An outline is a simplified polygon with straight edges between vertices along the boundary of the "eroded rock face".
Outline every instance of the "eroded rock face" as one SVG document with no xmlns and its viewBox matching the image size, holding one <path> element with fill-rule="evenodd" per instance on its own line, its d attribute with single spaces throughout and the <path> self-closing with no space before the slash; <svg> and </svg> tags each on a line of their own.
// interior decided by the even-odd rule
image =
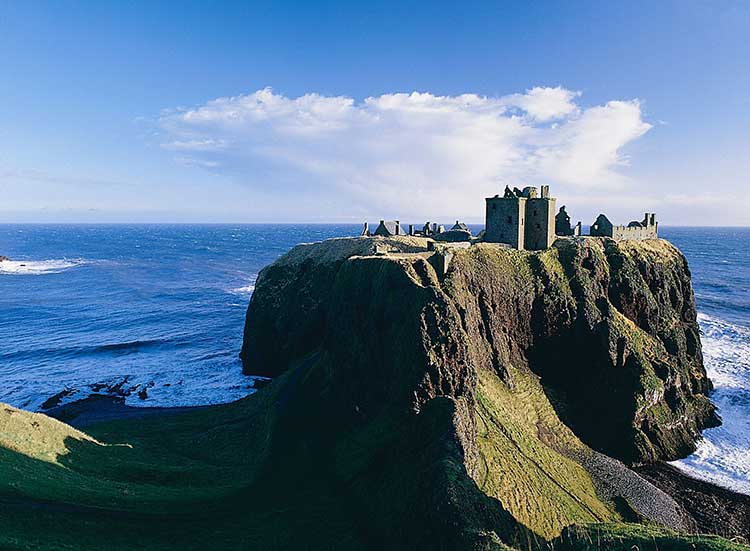
<svg viewBox="0 0 750 551">
<path fill-rule="evenodd" d="M 632 464 L 680 457 L 693 450 L 701 429 L 719 421 L 707 396 L 711 386 L 703 366 L 689 269 L 683 255 L 667 241 L 617 242 L 605 238 L 559 239 L 553 248 L 539 252 L 514 251 L 487 244 L 456 251 L 447 274 L 439 278 L 422 238 L 353 238 L 299 246 L 260 273 L 248 310 L 242 354 L 245 372 L 275 377 L 287 373 L 278 406 L 287 422 L 276 432 L 287 435 L 283 457 L 320 450 L 328 463 L 348 466 L 330 475 L 355 492 L 354 500 L 384 522 L 382 532 L 405 530 L 409 538 L 428 537 L 413 526 L 432 526 L 459 548 L 484 548 L 497 537 L 509 544 L 517 538 L 552 537 L 570 522 L 612 521 L 611 507 L 605 506 L 579 458 L 590 447 Z M 521 501 L 533 493 L 542 509 L 532 511 Z M 371 254 L 376 241 L 390 250 L 390 254 Z"/>
<path fill-rule="evenodd" d="M 351 366 L 336 379 L 352 397 L 363 391 L 355 407 L 378 409 L 378 402 L 397 398 L 402 407 L 416 411 L 433 396 L 471 396 L 477 369 L 493 370 L 511 387 L 514 369 L 532 369 L 550 391 L 563 419 L 591 446 L 632 464 L 674 458 L 690 453 L 701 429 L 718 422 L 707 396 L 711 386 L 704 369 L 689 270 L 684 256 L 667 241 L 617 242 L 609 239 L 559 240 L 554 248 L 540 253 L 519 252 L 482 244 L 456 253 L 449 274 L 440 282 L 425 255 L 368 256 L 372 240 L 362 238 L 302 246 L 262 272 L 249 307 L 242 355 L 245 372 L 276 377 L 297 359 L 321 347 L 337 362 Z M 391 239 L 394 250 L 417 251 L 423 244 L 417 239 Z"/>
</svg>

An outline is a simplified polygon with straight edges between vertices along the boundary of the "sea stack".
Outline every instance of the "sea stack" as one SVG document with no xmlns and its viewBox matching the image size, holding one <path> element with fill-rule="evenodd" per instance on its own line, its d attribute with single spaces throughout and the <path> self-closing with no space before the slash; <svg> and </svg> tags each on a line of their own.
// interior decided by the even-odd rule
<svg viewBox="0 0 750 551">
<path fill-rule="evenodd" d="M 637 496 L 662 494 L 623 466 L 680 458 L 693 451 L 702 429 L 720 422 L 708 397 L 711 386 L 703 364 L 693 292 L 687 262 L 678 249 L 665 240 L 558 239 L 551 248 L 530 252 L 487 243 L 450 248 L 451 264 L 445 270 L 444 251 L 420 237 L 352 237 L 298 246 L 261 272 L 247 314 L 242 356 L 244 372 L 279 378 L 284 389 L 284 454 L 324 454 L 313 461 L 330 462 L 335 483 L 343 485 L 379 534 L 397 534 L 417 546 L 440 539 L 447 548 L 479 548 L 493 540 L 512 546 L 528 536 L 555 537 L 569 524 L 612 521 L 623 499 L 641 516 L 683 530 L 688 522 L 677 504 L 667 499 L 655 509 Z M 626 485 L 613 483 L 614 478 L 630 476 Z"/>
</svg>

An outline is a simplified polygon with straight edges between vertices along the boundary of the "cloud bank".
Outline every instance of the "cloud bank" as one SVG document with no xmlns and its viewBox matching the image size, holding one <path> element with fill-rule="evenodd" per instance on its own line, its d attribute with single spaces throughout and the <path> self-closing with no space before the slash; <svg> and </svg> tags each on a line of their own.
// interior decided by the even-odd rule
<svg viewBox="0 0 750 551">
<path fill-rule="evenodd" d="M 520 186 L 548 183 L 581 193 L 591 189 L 627 189 L 628 181 L 619 170 L 629 162 L 621 149 L 648 131 L 639 100 L 613 101 L 584 109 L 577 103 L 580 93 L 561 88 L 534 88 L 519 94 L 495 97 L 473 95 L 436 96 L 429 93 L 387 94 L 359 101 L 343 96 L 324 96 L 312 93 L 291 99 L 266 88 L 247 95 L 219 98 L 198 107 L 164 112 L 159 120 L 164 148 L 172 152 L 180 163 L 226 174 L 264 194 L 282 193 L 327 198 L 333 204 L 354 204 L 356 211 L 407 214 L 461 215 L 483 209 L 481 197 L 501 192 L 506 184 Z"/>
</svg>

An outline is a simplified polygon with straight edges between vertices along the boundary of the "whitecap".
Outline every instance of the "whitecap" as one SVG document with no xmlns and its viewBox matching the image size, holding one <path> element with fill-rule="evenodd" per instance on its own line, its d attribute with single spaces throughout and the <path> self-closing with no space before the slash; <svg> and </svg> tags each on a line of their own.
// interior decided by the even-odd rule
<svg viewBox="0 0 750 551">
<path fill-rule="evenodd" d="M 8 260 L 0 261 L 0 274 L 13 275 L 34 275 L 55 274 L 84 264 L 84 261 L 80 259 L 52 259 L 50 260 L 41 260 L 37 261 L 29 260 Z"/>
</svg>

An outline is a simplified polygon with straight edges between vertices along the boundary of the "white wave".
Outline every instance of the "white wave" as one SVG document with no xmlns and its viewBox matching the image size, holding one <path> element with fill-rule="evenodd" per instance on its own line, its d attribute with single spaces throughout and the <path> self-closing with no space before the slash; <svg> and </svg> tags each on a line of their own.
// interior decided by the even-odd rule
<svg viewBox="0 0 750 551">
<path fill-rule="evenodd" d="M 702 334 L 701 339 L 705 365 L 709 376 L 717 389 L 727 387 L 750 389 L 750 329 L 709 315 L 699 314 L 698 318 Z"/>
<path fill-rule="evenodd" d="M 255 285 L 257 277 L 257 275 L 251 275 L 245 285 L 235 288 L 230 289 L 227 291 L 233 294 L 244 296 L 252 295 L 255 289 Z"/>
<path fill-rule="evenodd" d="M 13 275 L 39 275 L 60 273 L 64 271 L 81 265 L 85 263 L 82 259 L 52 259 L 50 260 L 41 260 L 37 261 L 29 260 L 8 260 L 0 261 L 0 274 Z"/>
<path fill-rule="evenodd" d="M 698 318 L 701 328 L 704 360 L 708 374 L 716 387 L 710 398 L 717 406 L 723 422 L 720 427 L 706 430 L 696 452 L 690 456 L 673 464 L 691 475 L 750 495 L 750 329 L 706 314 L 699 314 Z"/>
<path fill-rule="evenodd" d="M 250 295 L 254 292 L 255 288 L 255 284 L 249 284 L 249 285 L 237 288 L 231 289 L 230 292 L 234 294 L 246 295 Z"/>
</svg>

